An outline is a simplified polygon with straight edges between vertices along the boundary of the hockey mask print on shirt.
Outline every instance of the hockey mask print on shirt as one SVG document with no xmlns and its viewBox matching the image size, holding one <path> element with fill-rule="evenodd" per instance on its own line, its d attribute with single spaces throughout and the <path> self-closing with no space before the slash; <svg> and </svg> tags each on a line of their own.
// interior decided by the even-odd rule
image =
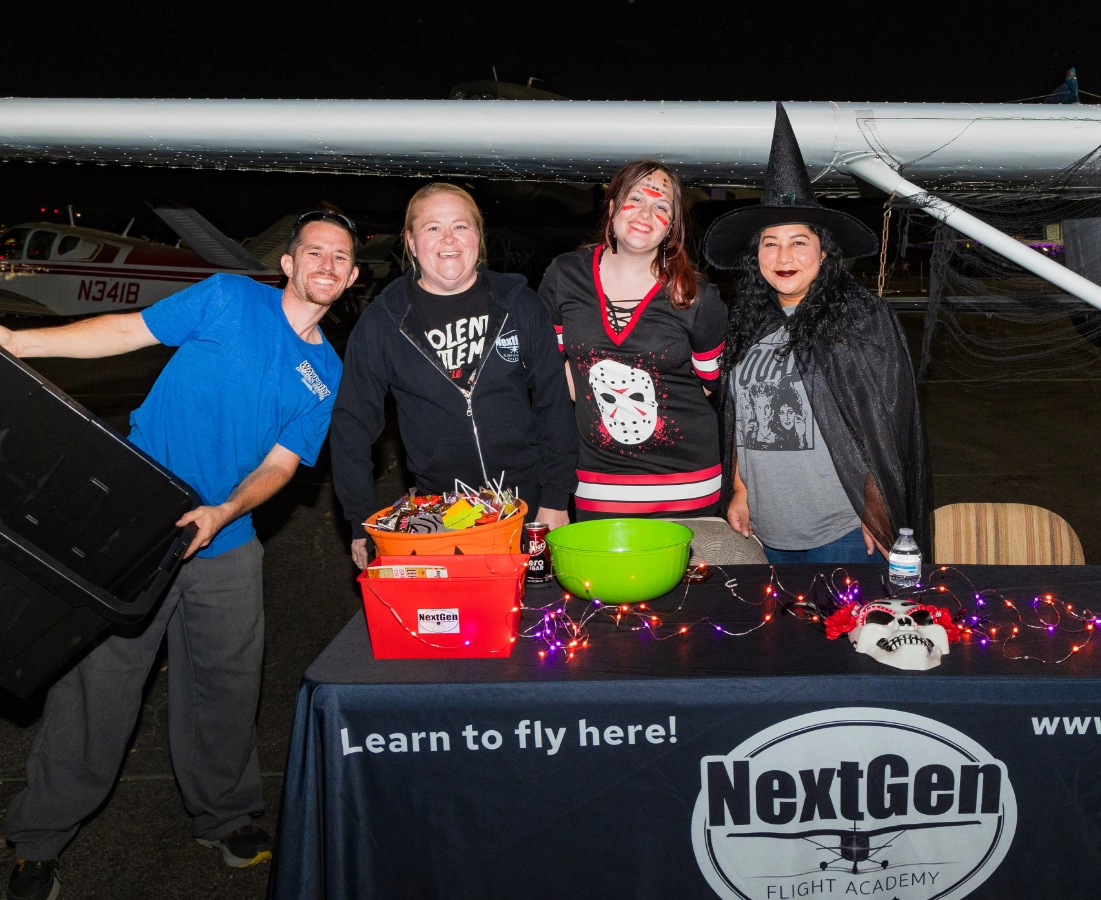
<svg viewBox="0 0 1101 900">
<path fill-rule="evenodd" d="M 647 440 L 654 434 L 657 420 L 657 405 L 654 384 L 650 374 L 640 369 L 632 368 L 610 359 L 603 359 L 590 368 L 589 382 L 600 411 L 603 424 L 609 434 L 619 443 L 627 445 L 637 445 Z"/>
</svg>

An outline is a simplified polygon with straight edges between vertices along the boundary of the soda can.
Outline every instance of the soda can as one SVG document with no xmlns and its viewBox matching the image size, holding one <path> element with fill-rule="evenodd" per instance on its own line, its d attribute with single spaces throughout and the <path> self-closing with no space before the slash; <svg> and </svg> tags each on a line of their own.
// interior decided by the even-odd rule
<svg viewBox="0 0 1101 900">
<path fill-rule="evenodd" d="M 529 559 L 526 577 L 527 583 L 546 583 L 554 578 L 550 550 L 545 539 L 550 529 L 546 523 L 533 522 L 525 524 L 522 539 L 521 552 L 529 554 Z"/>
</svg>

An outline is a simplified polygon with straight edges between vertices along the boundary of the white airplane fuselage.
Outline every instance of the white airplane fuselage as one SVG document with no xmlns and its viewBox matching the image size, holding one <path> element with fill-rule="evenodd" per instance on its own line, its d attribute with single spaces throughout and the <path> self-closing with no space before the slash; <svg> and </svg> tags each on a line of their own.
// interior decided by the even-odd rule
<svg viewBox="0 0 1101 900">
<path fill-rule="evenodd" d="M 79 316 L 104 312 L 138 310 L 217 273 L 231 270 L 215 267 L 192 251 L 93 229 L 41 222 L 17 225 L 0 234 L 0 311 L 30 315 Z M 277 285 L 281 276 L 277 271 L 235 271 L 265 284 Z"/>
</svg>

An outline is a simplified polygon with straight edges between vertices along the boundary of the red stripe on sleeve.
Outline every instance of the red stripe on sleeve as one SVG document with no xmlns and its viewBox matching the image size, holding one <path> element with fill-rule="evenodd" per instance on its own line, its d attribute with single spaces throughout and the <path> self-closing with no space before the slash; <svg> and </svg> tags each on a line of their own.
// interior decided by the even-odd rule
<svg viewBox="0 0 1101 900">
<path fill-rule="evenodd" d="M 692 355 L 695 359 L 702 361 L 711 360 L 718 356 L 723 350 L 725 346 L 725 341 L 722 341 L 717 347 L 709 351 L 699 353 L 693 352 Z"/>
</svg>

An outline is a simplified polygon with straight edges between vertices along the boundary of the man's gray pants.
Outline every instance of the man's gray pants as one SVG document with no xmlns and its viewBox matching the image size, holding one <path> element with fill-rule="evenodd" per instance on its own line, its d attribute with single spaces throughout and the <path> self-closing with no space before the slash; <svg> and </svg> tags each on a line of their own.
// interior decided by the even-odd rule
<svg viewBox="0 0 1101 900">
<path fill-rule="evenodd" d="M 165 632 L 168 640 L 169 736 L 172 764 L 196 837 L 213 840 L 248 823 L 263 810 L 255 724 L 260 688 L 264 639 L 261 544 L 255 537 L 247 544 L 210 559 L 195 558 L 185 563 L 153 617 L 135 634 L 116 632 L 100 644 L 49 690 L 42 722 L 27 763 L 27 786 L 10 804 L 3 827 L 19 858 L 34 860 L 54 859 L 75 835 L 80 823 L 103 803 L 115 783 L 139 712 L 143 688 Z"/>
</svg>

